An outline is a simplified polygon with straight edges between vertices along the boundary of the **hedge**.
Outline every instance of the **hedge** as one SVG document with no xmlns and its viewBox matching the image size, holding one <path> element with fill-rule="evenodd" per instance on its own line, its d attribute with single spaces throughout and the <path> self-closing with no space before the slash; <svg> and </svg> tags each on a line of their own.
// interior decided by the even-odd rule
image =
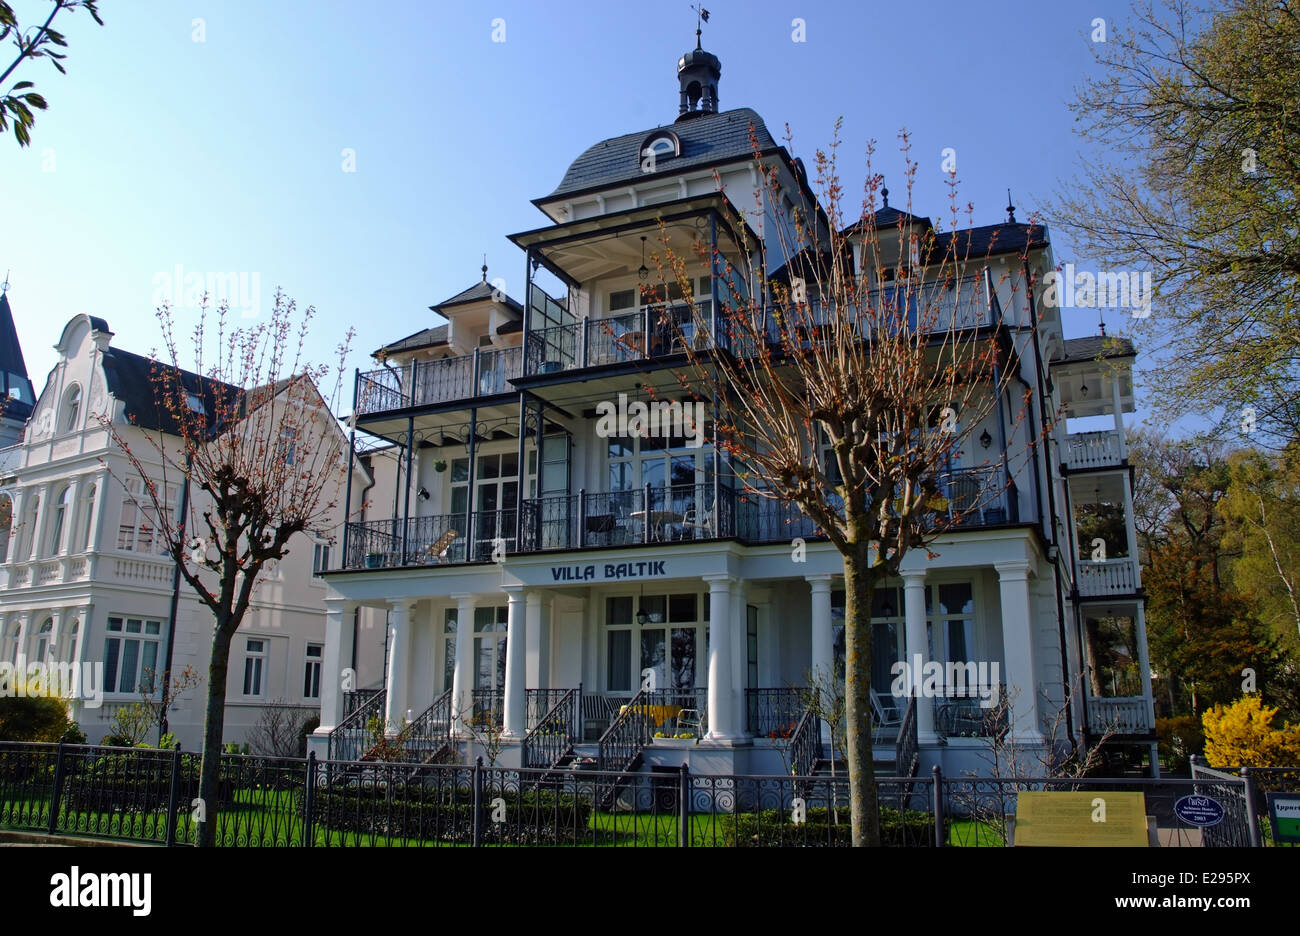
<svg viewBox="0 0 1300 936">
<path fill-rule="evenodd" d="M 835 825 L 830 824 L 830 810 L 824 807 L 807 808 L 805 822 L 793 823 L 791 810 L 766 810 L 756 813 L 739 813 L 721 819 L 724 841 L 727 846 L 755 847 L 783 844 L 814 847 L 851 845 L 851 821 L 849 807 L 837 808 Z M 881 808 L 881 845 L 893 847 L 933 846 L 934 821 L 928 813 L 912 810 L 904 811 L 888 808 Z"/>
</svg>

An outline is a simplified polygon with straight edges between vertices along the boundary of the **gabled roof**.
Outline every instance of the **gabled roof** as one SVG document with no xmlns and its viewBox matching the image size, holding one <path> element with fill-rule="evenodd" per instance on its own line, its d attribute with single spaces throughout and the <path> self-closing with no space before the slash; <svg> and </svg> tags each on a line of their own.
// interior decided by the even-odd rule
<svg viewBox="0 0 1300 936">
<path fill-rule="evenodd" d="M 384 346 L 372 352 L 372 356 L 390 355 L 396 353 L 416 350 L 448 344 L 449 325 L 441 325 L 424 329 L 397 341 Z"/>
<path fill-rule="evenodd" d="M 157 400 L 157 379 L 165 372 L 178 373 L 182 384 L 187 392 L 197 395 L 203 402 L 205 414 L 217 413 L 218 394 L 238 394 L 236 388 L 125 350 L 109 346 L 103 354 L 102 363 L 109 393 L 124 404 L 126 417 L 131 424 L 141 428 L 176 434 L 179 428 L 177 422 Z"/>
<path fill-rule="evenodd" d="M 1019 253 L 1030 247 L 1043 247 L 1049 242 L 1046 226 L 1006 222 L 998 224 L 981 226 L 937 235 L 935 247 L 940 251 L 946 250 L 950 243 L 954 244 L 957 259 L 971 259 L 1014 252 Z"/>
<path fill-rule="evenodd" d="M 498 336 L 522 330 L 523 305 L 503 292 L 499 301 L 494 298 L 498 288 L 486 280 L 486 266 L 484 266 L 484 277 L 481 281 L 443 301 L 428 308 L 432 311 L 443 315 L 443 310 L 451 307 L 490 300 L 497 301 L 520 319 L 503 323 L 495 330 Z M 388 356 L 393 354 L 447 345 L 449 341 L 449 325 L 440 325 L 421 330 L 382 347 L 371 353 L 373 357 Z"/>
<path fill-rule="evenodd" d="M 533 201 L 536 205 L 577 193 L 676 174 L 685 171 L 754 157 L 756 143 L 750 139 L 750 124 L 754 127 L 757 149 L 761 154 L 781 149 L 757 113 L 749 108 L 739 108 L 719 113 L 702 115 L 664 127 L 647 129 L 605 140 L 589 148 L 573 161 L 557 188 L 547 196 Z M 675 134 L 681 145 L 681 155 L 658 155 L 655 173 L 643 173 L 641 148 L 657 129 Z"/>
<path fill-rule="evenodd" d="M 1110 358 L 1131 357 L 1137 355 L 1133 343 L 1127 338 L 1112 336 L 1086 336 L 1088 337 L 1069 338 L 1064 341 L 1064 356 L 1052 363 L 1053 365 Z"/>
</svg>

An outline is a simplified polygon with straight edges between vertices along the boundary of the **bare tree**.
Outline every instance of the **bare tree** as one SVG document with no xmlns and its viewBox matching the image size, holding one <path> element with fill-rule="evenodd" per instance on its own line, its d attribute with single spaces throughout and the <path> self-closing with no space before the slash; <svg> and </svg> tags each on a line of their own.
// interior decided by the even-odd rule
<svg viewBox="0 0 1300 936">
<path fill-rule="evenodd" d="M 352 331 L 338 347 L 337 364 L 315 366 L 304 359 L 304 348 L 314 309 L 309 307 L 298 321 L 296 303 L 277 290 L 269 317 L 247 327 L 232 328 L 224 302 L 212 318 L 205 295 L 192 335 L 195 374 L 182 370 L 173 315 L 165 304 L 158 311 L 166 357 L 153 368 L 152 379 L 160 429 L 147 431 L 120 425 L 103 416 L 102 422 L 142 483 L 142 494 L 134 497 L 155 526 L 154 535 L 178 566 L 182 578 L 214 618 L 199 795 L 205 805 L 196 843 L 213 845 L 230 644 L 253 602 L 256 584 L 267 563 L 284 558 L 300 533 L 331 539 L 345 468 L 346 441 L 331 411 L 338 398 Z M 195 493 L 184 513 L 176 511 L 166 492 L 181 484 Z M 316 387 L 329 377 L 335 381 L 329 403 Z"/>
<path fill-rule="evenodd" d="M 945 236 L 910 212 L 914 164 L 907 133 L 901 133 L 908 210 L 885 213 L 886 226 L 878 227 L 876 209 L 883 178 L 872 171 L 869 146 L 864 200 L 857 206 L 846 201 L 836 166 L 837 139 L 816 154 L 815 195 L 783 190 L 778 170 L 754 153 L 762 180 L 757 207 L 774 218 L 763 245 L 743 244 L 744 255 L 786 257 L 778 270 L 742 268 L 698 241 L 694 258 L 673 247 L 669 230 L 662 223 L 654 257 L 661 284 L 672 281 L 690 300 L 697 261 L 727 284 L 712 322 L 694 302 L 692 341 L 681 335 L 690 366 L 675 375 L 680 387 L 699 399 L 714 400 L 713 438 L 744 497 L 790 504 L 812 521 L 843 557 L 846 598 L 846 745 L 854 845 L 879 844 L 879 814 L 871 750 L 871 602 L 877 584 L 896 573 L 909 551 L 924 549 L 1001 497 L 1011 478 L 1006 455 L 997 451 L 957 494 L 944 478 L 951 459 L 969 448 L 972 431 L 991 413 L 1012 424 L 1028 410 L 1030 394 L 1011 384 L 1019 367 L 1015 345 L 997 325 L 991 275 L 960 234 Z M 953 179 L 950 231 L 960 227 Z M 743 234 L 747 227 L 736 216 L 731 227 Z M 649 298 L 663 300 L 652 285 Z"/>
<path fill-rule="evenodd" d="M 313 710 L 292 706 L 283 699 L 278 699 L 265 706 L 249 733 L 250 748 L 255 754 L 271 757 L 288 758 L 300 756 L 300 745 L 304 726 L 313 716 Z"/>
<path fill-rule="evenodd" d="M 18 21 L 10 3 L 0 0 L 0 40 L 9 39 L 18 51 L 17 56 L 0 75 L 1 87 L 24 61 L 46 57 L 60 73 L 66 73 L 61 62 L 67 55 L 57 49 L 67 48 L 67 41 L 61 33 L 52 28 L 52 24 L 59 11 L 85 9 L 100 27 L 103 23 L 97 11 L 97 0 L 53 0 L 49 14 L 41 26 L 24 28 Z M 23 80 L 15 83 L 5 93 L 0 86 L 0 132 L 6 130 L 11 119 L 15 136 L 21 148 L 30 145 L 30 130 L 36 120 L 32 109 L 45 110 L 48 106 L 44 97 L 31 89 L 34 82 Z"/>
</svg>

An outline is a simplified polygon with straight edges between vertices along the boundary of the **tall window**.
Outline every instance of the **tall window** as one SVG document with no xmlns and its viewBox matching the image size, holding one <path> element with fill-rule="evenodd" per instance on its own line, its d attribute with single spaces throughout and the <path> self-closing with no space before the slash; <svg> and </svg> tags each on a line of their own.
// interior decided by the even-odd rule
<svg viewBox="0 0 1300 936">
<path fill-rule="evenodd" d="M 758 655 L 759 646 L 758 623 L 758 608 L 748 604 L 746 611 L 746 630 L 747 670 L 746 687 L 752 689 L 759 689 L 759 678 Z"/>
<path fill-rule="evenodd" d="M 20 528 L 19 547 L 15 556 L 15 561 L 23 561 L 34 558 L 35 551 L 38 539 L 37 534 L 37 524 L 40 507 L 40 496 L 33 494 L 26 508 L 24 522 L 25 533 Z"/>
<path fill-rule="evenodd" d="M 699 594 L 672 594 L 674 595 L 610 596 L 606 604 L 606 685 L 609 692 L 633 694 L 649 681 L 656 690 L 690 691 L 703 682 L 702 628 L 707 617 L 701 618 L 701 605 L 707 612 L 707 601 L 701 602 Z"/>
<path fill-rule="evenodd" d="M 508 606 L 476 607 L 474 617 L 474 641 L 476 665 L 474 689 L 503 691 L 505 684 Z"/>
<path fill-rule="evenodd" d="M 929 619 L 930 638 L 932 658 L 943 663 L 977 663 L 977 651 L 975 646 L 973 589 L 970 582 L 962 583 L 940 584 L 927 589 L 927 615 Z M 949 695 L 959 688 L 970 693 L 972 686 L 946 686 Z"/>
<path fill-rule="evenodd" d="M 318 576 L 329 568 L 330 550 L 329 544 L 318 543 L 314 545 L 313 566 L 313 575 Z"/>
<path fill-rule="evenodd" d="M 79 425 L 80 409 L 82 397 L 81 387 L 74 383 L 65 394 L 61 428 L 63 432 L 71 432 L 77 429 Z"/>
<path fill-rule="evenodd" d="M 243 695 L 248 696 L 263 696 L 263 683 L 266 659 L 266 640 L 250 638 L 246 640 L 246 650 L 243 687 Z"/>
<path fill-rule="evenodd" d="M 873 648 L 871 681 L 877 693 L 887 692 L 894 679 L 892 672 L 893 665 L 904 658 L 905 630 L 900 588 L 879 585 L 874 592 L 871 615 Z M 842 680 L 845 674 L 846 635 L 845 628 L 845 592 L 838 589 L 832 592 L 833 643 L 836 677 Z"/>
<path fill-rule="evenodd" d="M 296 446 L 299 434 L 298 428 L 293 426 L 282 426 L 277 446 L 277 456 L 287 465 L 294 466 L 296 457 Z"/>
<path fill-rule="evenodd" d="M 97 492 L 97 487 L 96 483 L 89 483 L 87 487 L 83 502 L 81 531 L 77 540 L 85 550 L 89 551 L 95 547 L 93 540 L 94 534 L 94 511 Z"/>
<path fill-rule="evenodd" d="M 13 522 L 12 509 L 12 500 L 6 495 L 0 493 L 0 562 L 8 561 L 8 547 L 10 540 L 10 534 Z"/>
<path fill-rule="evenodd" d="M 315 699 L 320 698 L 320 681 L 323 658 L 323 644 L 309 643 L 306 648 L 306 655 L 304 675 L 303 694 L 304 698 Z"/>
<path fill-rule="evenodd" d="M 22 628 L 20 622 L 15 621 L 11 626 L 9 633 L 10 647 L 8 656 L 11 666 L 17 666 L 19 650 L 20 649 Z"/>
<path fill-rule="evenodd" d="M 140 478 L 127 478 L 125 484 L 126 492 L 123 503 L 117 544 L 117 548 L 145 553 L 162 554 L 166 551 L 165 538 L 158 531 L 153 505 Z M 175 503 L 178 489 L 176 485 L 168 484 L 165 490 L 164 502 L 168 505 Z M 170 505 L 166 510 L 169 517 L 171 510 Z"/>
<path fill-rule="evenodd" d="M 55 498 L 53 516 L 51 520 L 50 541 L 48 555 L 53 556 L 58 555 L 62 547 L 64 539 L 64 530 L 70 511 L 72 494 L 70 485 L 65 485 Z"/>
<path fill-rule="evenodd" d="M 42 663 L 47 662 L 51 654 L 51 644 L 53 628 L 52 618 L 47 618 L 38 629 L 36 651 L 34 660 Z"/>
<path fill-rule="evenodd" d="M 117 617 L 109 617 L 107 624 L 107 634 L 105 648 L 105 689 L 111 692 L 132 693 L 139 689 L 151 693 L 154 680 L 162 625 L 160 621 Z"/>
</svg>

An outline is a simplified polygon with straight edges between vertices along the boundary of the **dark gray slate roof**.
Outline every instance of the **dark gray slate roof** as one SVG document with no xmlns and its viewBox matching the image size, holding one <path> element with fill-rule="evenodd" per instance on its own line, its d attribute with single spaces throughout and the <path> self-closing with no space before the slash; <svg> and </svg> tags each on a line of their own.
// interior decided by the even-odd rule
<svg viewBox="0 0 1300 936">
<path fill-rule="evenodd" d="M 1134 356 L 1136 352 L 1133 344 L 1129 339 L 1112 336 L 1089 336 L 1064 339 L 1065 357 L 1053 363 L 1062 363 L 1130 356 Z"/>
<path fill-rule="evenodd" d="M 657 128 L 651 128 L 609 139 L 590 147 L 571 164 L 558 187 L 549 195 L 533 201 L 546 202 L 562 196 L 675 173 L 685 170 L 749 158 L 755 153 L 749 127 L 753 125 L 759 151 L 766 152 L 780 148 L 758 114 L 750 108 L 739 108 L 715 114 L 702 115 Z M 641 173 L 641 146 L 656 129 L 671 130 L 681 141 L 681 156 L 659 155 L 656 160 L 656 173 Z"/>
<path fill-rule="evenodd" d="M 5 396 L 0 408 L 6 418 L 24 422 L 31 415 L 34 392 L 26 368 L 7 295 L 0 294 L 0 393 Z M 14 383 L 24 399 L 7 396 Z"/>
<path fill-rule="evenodd" d="M 937 235 L 935 249 L 944 250 L 954 240 L 957 258 L 972 258 L 1022 251 L 1029 247 L 1040 247 L 1049 242 L 1045 226 L 1006 222 L 983 226 Z"/>
<path fill-rule="evenodd" d="M 496 287 L 484 280 L 477 283 L 446 300 L 430 307 L 431 310 L 438 311 L 443 308 L 455 305 L 481 301 L 491 298 Z M 523 309 L 520 303 L 507 295 L 504 295 L 504 304 L 516 312 L 522 314 Z"/>
<path fill-rule="evenodd" d="M 448 343 L 449 325 L 442 325 L 431 328 L 427 328 L 387 345 L 373 352 L 372 356 L 415 350 Z"/>
<path fill-rule="evenodd" d="M 164 371 L 178 371 L 183 385 L 187 391 L 197 394 L 202 398 L 207 414 L 217 413 L 217 393 L 238 394 L 236 388 L 122 349 L 109 347 L 103 356 L 103 367 L 109 393 L 124 404 L 126 415 L 130 423 L 145 429 L 158 430 L 175 434 L 178 428 L 176 422 L 157 399 L 157 381 Z"/>
</svg>

